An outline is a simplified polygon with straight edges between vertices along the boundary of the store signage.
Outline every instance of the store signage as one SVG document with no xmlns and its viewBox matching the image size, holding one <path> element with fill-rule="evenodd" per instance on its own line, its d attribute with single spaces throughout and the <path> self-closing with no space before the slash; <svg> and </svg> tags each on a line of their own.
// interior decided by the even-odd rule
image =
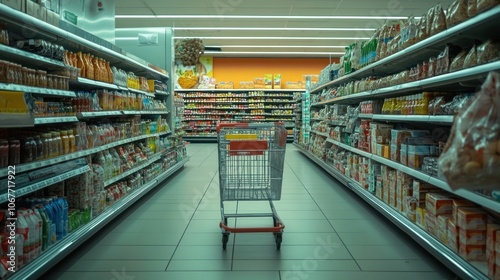
<svg viewBox="0 0 500 280">
<path fill-rule="evenodd" d="M 73 13 L 68 11 L 64 11 L 64 19 L 69 22 L 75 25 L 77 25 L 78 20 L 78 16 L 77 15 Z"/>
</svg>

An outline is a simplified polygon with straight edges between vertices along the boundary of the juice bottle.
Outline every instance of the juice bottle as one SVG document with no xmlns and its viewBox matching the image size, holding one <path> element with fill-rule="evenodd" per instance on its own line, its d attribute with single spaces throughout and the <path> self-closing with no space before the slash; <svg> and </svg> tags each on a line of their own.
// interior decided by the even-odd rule
<svg viewBox="0 0 500 280">
<path fill-rule="evenodd" d="M 63 154 L 69 154 L 70 152 L 70 139 L 69 139 L 67 131 L 61 131 L 60 133 L 63 145 Z"/>
<path fill-rule="evenodd" d="M 38 221 L 39 225 L 39 229 L 38 244 L 37 254 L 40 255 L 43 250 L 43 240 L 44 242 L 43 235 L 43 229 L 44 227 L 43 220 L 39 211 L 36 205 L 33 209 L 33 211 L 32 211 L 35 217 Z"/>
<path fill-rule="evenodd" d="M 113 83 L 114 81 L 114 76 L 110 66 L 110 63 L 106 61 L 107 78 L 108 83 Z"/>
<path fill-rule="evenodd" d="M 90 55 L 92 54 L 87 54 L 87 64 L 89 68 L 88 67 L 88 72 L 87 74 L 89 75 L 89 79 L 95 80 L 94 71 L 94 66 L 92 62 L 94 56 Z"/>
<path fill-rule="evenodd" d="M 63 198 L 60 198 L 63 209 L 63 232 L 65 236 L 68 234 L 69 230 L 69 206 L 66 197 L 61 197 Z"/>
<path fill-rule="evenodd" d="M 94 79 L 100 81 L 101 73 L 100 64 L 99 66 L 98 58 L 94 56 L 91 56 L 91 61 L 92 67 L 94 71 L 93 73 L 94 77 Z"/>
<path fill-rule="evenodd" d="M 64 151 L 64 148 L 60 132 L 56 131 L 54 134 L 56 140 L 58 153 L 57 155 L 63 155 Z"/>
<path fill-rule="evenodd" d="M 35 141 L 37 147 L 36 160 L 42 160 L 44 157 L 44 145 L 42 140 L 41 139 L 40 135 L 38 135 L 34 137 L 34 141 Z"/>
<path fill-rule="evenodd" d="M 30 261 L 30 245 L 29 241 L 30 229 L 26 220 L 24 217 L 24 210 L 18 210 L 17 213 L 17 222 L 16 233 L 22 235 L 23 239 L 23 252 L 22 263 L 26 263 Z"/>
<path fill-rule="evenodd" d="M 73 133 L 73 130 L 67 130 L 67 133 L 69 141 L 70 149 L 70 153 L 72 153 L 76 152 L 77 149 L 76 144 L 76 139 Z"/>
<path fill-rule="evenodd" d="M 28 228 L 28 232 L 27 239 L 25 239 L 25 249 L 27 246 L 27 253 L 25 250 L 25 255 L 27 256 L 27 260 L 30 261 L 34 259 L 35 255 L 35 241 L 37 233 L 35 229 L 35 226 L 33 221 L 30 217 L 28 211 L 29 210 L 22 210 L 21 214 L 26 223 L 26 224 Z"/>
<path fill-rule="evenodd" d="M 39 256 L 41 252 L 41 248 L 42 228 L 42 221 L 38 219 L 38 218 L 32 209 L 28 209 L 28 213 L 30 218 L 33 222 L 35 230 L 34 243 L 34 256 L 35 258 Z"/>
<path fill-rule="evenodd" d="M 89 78 L 87 76 L 86 68 L 87 70 L 86 65 L 84 55 L 82 52 L 78 52 L 76 56 L 77 67 L 81 69 L 81 76 L 85 78 Z"/>
<path fill-rule="evenodd" d="M 58 203 L 56 198 L 52 197 L 50 200 L 51 207 L 53 207 L 54 211 L 54 212 L 56 235 L 57 240 L 61 240 L 63 238 L 62 221 L 62 209 Z"/>
</svg>

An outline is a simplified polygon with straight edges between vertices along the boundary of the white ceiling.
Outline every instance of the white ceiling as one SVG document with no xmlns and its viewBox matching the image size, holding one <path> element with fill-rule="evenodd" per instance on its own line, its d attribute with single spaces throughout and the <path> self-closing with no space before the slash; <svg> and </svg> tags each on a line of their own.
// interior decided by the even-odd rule
<svg viewBox="0 0 500 280">
<path fill-rule="evenodd" d="M 313 17 L 326 16 L 353 16 L 406 17 L 411 15 L 420 16 L 426 13 L 428 9 L 437 4 L 437 0 L 250 0 L 116 0 L 116 28 L 173 27 L 209 27 L 211 30 L 175 30 L 175 36 L 184 37 L 203 37 L 206 46 L 216 46 L 221 47 L 223 52 L 306 52 L 310 54 L 219 54 L 214 56 L 281 56 L 308 57 L 315 56 L 328 58 L 329 54 L 311 54 L 311 52 L 319 52 L 338 53 L 330 56 L 339 56 L 343 49 L 334 46 L 346 46 L 360 38 L 372 36 L 373 31 L 323 31 L 286 30 L 286 28 L 369 28 L 373 29 L 379 27 L 384 23 L 384 19 L 319 19 Z M 223 18 L 226 16 L 313 16 L 307 19 L 287 18 L 274 19 L 264 18 L 255 19 L 241 18 Z M 220 27 L 233 27 L 280 28 L 284 30 L 261 31 L 249 30 L 219 30 Z M 190 18 L 164 18 L 168 15 L 211 15 L 215 17 L 202 19 Z M 126 15 L 148 16 L 152 18 L 119 18 Z M 271 37 L 274 39 L 246 39 L 233 37 Z M 447 8 L 454 0 L 441 0 L 443 7 Z M 234 39 L 212 39 L 208 37 L 230 37 Z M 287 39 L 283 37 L 307 37 L 303 39 Z M 226 47 L 224 46 L 243 46 L 247 47 Z M 288 46 L 286 48 L 279 48 L 275 46 Z M 336 39 L 340 37 L 353 39 Z M 269 48 L 264 46 L 274 46 Z"/>
</svg>

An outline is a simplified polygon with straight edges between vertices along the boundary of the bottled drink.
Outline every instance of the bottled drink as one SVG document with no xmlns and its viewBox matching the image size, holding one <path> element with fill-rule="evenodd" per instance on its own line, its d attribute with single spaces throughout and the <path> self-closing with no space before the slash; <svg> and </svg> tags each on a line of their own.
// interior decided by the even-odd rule
<svg viewBox="0 0 500 280">
<path fill-rule="evenodd" d="M 67 131 L 61 131 L 60 133 L 62 141 L 63 147 L 63 154 L 69 154 L 70 152 L 70 139 L 68 137 Z"/>
<path fill-rule="evenodd" d="M 49 238 L 50 226 L 50 221 L 44 207 L 41 205 L 37 205 L 35 209 L 36 209 L 35 213 L 38 213 L 39 217 L 42 221 L 42 251 L 44 251 L 48 249 L 50 242 Z"/>
<path fill-rule="evenodd" d="M 73 133 L 73 130 L 68 130 L 67 133 L 69 139 L 70 147 L 70 152 L 73 153 L 77 151 L 76 143 L 76 139 Z"/>
</svg>

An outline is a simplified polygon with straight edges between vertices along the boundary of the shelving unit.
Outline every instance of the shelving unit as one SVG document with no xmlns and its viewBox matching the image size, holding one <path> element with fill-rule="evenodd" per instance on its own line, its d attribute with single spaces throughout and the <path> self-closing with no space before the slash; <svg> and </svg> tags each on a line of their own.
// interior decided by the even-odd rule
<svg viewBox="0 0 500 280">
<path fill-rule="evenodd" d="M 182 140 L 182 133 L 174 130 L 174 99 L 170 92 L 158 90 L 149 92 L 80 77 L 69 82 L 70 90 L 62 90 L 14 84 L 0 83 L 0 91 L 9 91 L 29 93 L 36 97 L 48 97 L 50 101 L 55 100 L 67 101 L 79 97 L 75 92 L 103 89 L 137 94 L 150 99 L 160 100 L 165 106 L 149 108 L 168 108 L 155 110 L 123 110 L 68 113 L 64 116 L 55 116 L 37 117 L 32 112 L 21 114 L 0 113 L 0 127 L 12 129 L 4 132 L 30 134 L 17 128 L 41 126 L 33 129 L 33 135 L 38 135 L 39 131 L 63 131 L 79 122 L 85 122 L 86 126 L 105 124 L 115 129 L 115 134 L 95 143 L 100 146 L 77 144 L 79 151 L 63 154 L 59 152 L 45 159 L 16 164 L 16 179 L 19 179 L 16 190 L 16 200 L 21 201 L 29 194 L 40 196 L 47 187 L 70 179 L 79 180 L 81 175 L 93 174 L 92 157 L 101 152 L 131 144 L 138 146 L 140 141 L 147 147 L 150 142 L 153 148 L 145 148 L 143 154 L 134 149 L 138 156 L 128 163 L 134 167 L 127 170 L 127 166 L 119 165 L 124 171 L 105 181 L 105 187 L 116 186 L 146 168 L 150 177 L 155 174 L 155 178 L 136 187 L 132 192 L 122 196 L 98 215 L 94 213 L 91 221 L 70 233 L 46 250 L 42 254 L 6 278 L 23 279 L 40 278 L 45 272 L 147 193 L 184 166 L 189 159 L 185 152 L 185 144 Z M 9 32 L 22 35 L 26 29 L 35 30 L 36 39 L 42 39 L 56 44 L 70 51 L 81 51 L 106 60 L 113 66 L 162 83 L 167 83 L 169 76 L 167 72 L 155 67 L 96 37 L 85 39 L 76 35 L 83 32 L 76 27 L 72 26 L 75 30 L 64 30 L 0 4 L 0 16 L 7 24 Z M 50 71 L 63 69 L 67 66 L 62 62 L 12 47 L 0 44 L 0 56 L 9 61 L 40 70 Z M 145 134 L 143 125 L 141 134 L 129 127 L 127 131 L 123 122 L 131 121 L 131 116 L 141 116 L 144 124 L 161 116 L 169 125 L 156 128 L 158 133 Z M 0 168 L 0 182 L 7 180 L 8 168 Z M 0 201 L 6 209 L 9 196 L 5 192 L 0 197 Z M 43 170 L 49 169 L 51 173 L 39 173 Z M 16 124 L 13 119 L 23 119 Z M 122 139 L 110 143 L 110 139 Z M 60 165 L 69 168 L 59 170 Z M 89 205 L 92 207 L 93 196 Z M 85 211 L 93 212 L 88 207 Z M 116 127 L 122 129 L 117 133 Z"/>
<path fill-rule="evenodd" d="M 410 236 L 463 279 L 487 279 L 488 268 L 485 262 L 469 262 L 463 258 L 434 236 L 403 215 L 401 211 L 395 209 L 350 177 L 345 175 L 331 164 L 314 154 L 326 153 L 332 147 L 367 159 L 372 164 L 380 164 L 408 175 L 423 183 L 427 183 L 443 190 L 454 196 L 466 199 L 492 212 L 500 213 L 500 202 L 479 192 L 461 189 L 453 190 L 444 180 L 377 154 L 365 151 L 349 145 L 351 140 L 338 141 L 329 137 L 329 133 L 320 132 L 312 128 L 309 132 L 317 139 L 315 143 L 298 145 L 298 150 L 359 196 Z M 473 43 L 471 38 L 479 40 L 498 39 L 499 35 L 492 33 L 500 17 L 500 6 L 488 11 L 381 60 L 335 80 L 313 88 L 311 96 L 323 93 L 328 95 L 329 89 L 339 87 L 372 76 L 385 76 L 395 74 L 408 69 L 439 54 L 447 44 L 452 43 L 461 47 L 470 47 Z M 494 61 L 485 64 L 412 82 L 338 96 L 332 96 L 326 100 L 312 104 L 309 108 L 318 110 L 328 105 L 341 105 L 358 106 L 359 102 L 371 100 L 379 101 L 384 99 L 409 95 L 426 91 L 433 92 L 472 92 L 478 87 L 490 72 L 500 70 L 500 61 Z M 382 123 L 402 123 L 413 126 L 426 127 L 451 127 L 454 120 L 453 115 L 389 115 L 376 112 L 372 114 L 356 114 L 355 119 Z M 313 117 L 311 125 L 321 121 L 329 127 L 327 131 L 343 124 Z M 322 145 L 313 145 L 321 142 Z"/>
<path fill-rule="evenodd" d="M 294 110 L 297 106 L 293 98 L 295 92 L 300 92 L 300 90 L 262 89 L 242 89 L 230 90 L 215 89 L 213 90 L 176 90 L 176 92 L 184 94 L 185 113 L 184 124 L 186 128 L 187 136 L 186 138 L 195 141 L 203 142 L 208 141 L 212 142 L 216 140 L 216 134 L 215 130 L 217 122 L 222 121 L 236 122 L 241 121 L 245 122 L 249 121 L 256 122 L 272 122 L 279 121 L 284 122 L 289 131 L 288 140 L 293 141 L 293 128 L 295 124 L 295 115 Z M 205 119 L 198 116 L 207 116 Z M 206 124 L 210 121 L 210 125 Z"/>
</svg>

